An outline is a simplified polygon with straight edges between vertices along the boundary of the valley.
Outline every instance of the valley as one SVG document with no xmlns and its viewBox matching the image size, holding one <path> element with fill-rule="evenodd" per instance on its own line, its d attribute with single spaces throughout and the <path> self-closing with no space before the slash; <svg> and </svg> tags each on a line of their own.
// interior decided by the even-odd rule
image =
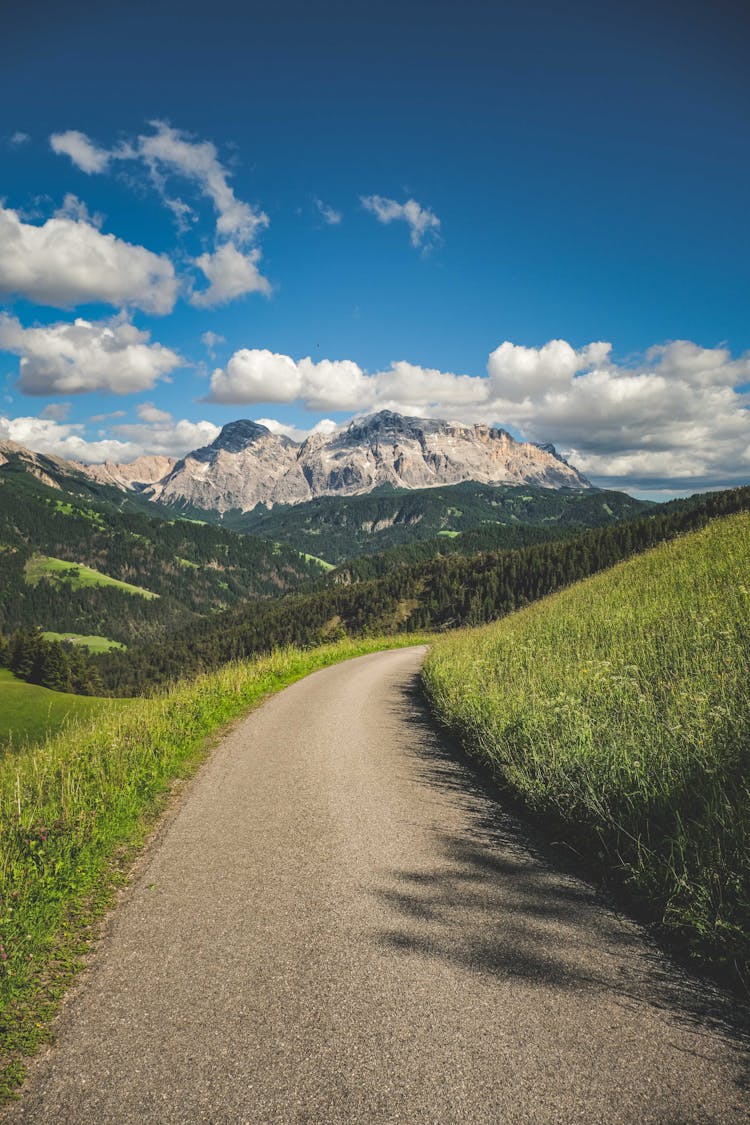
<svg viewBox="0 0 750 1125">
<path fill-rule="evenodd" d="M 748 570 L 750 487 L 740 487 L 658 505 L 582 484 L 464 480 L 414 488 L 390 480 L 298 502 L 207 510 L 184 499 L 169 504 L 122 465 L 97 473 L 5 443 L 0 476 L 0 813 L 12 830 L 4 841 L 0 896 L 15 903 L 0 932 L 11 970 L 0 998 L 9 1031 L 4 1074 L 8 1096 L 45 1033 L 48 984 L 58 996 L 73 976 L 72 956 L 111 901 L 123 857 L 133 854 L 173 789 L 203 761 L 223 725 L 309 672 L 384 649 L 430 645 L 420 682 L 434 717 L 493 777 L 493 803 L 510 800 L 546 839 L 579 855 L 579 870 L 652 926 L 660 942 L 741 995 L 750 977 L 750 906 L 744 894 L 748 827 L 741 779 L 746 768 L 747 684 L 739 673 L 747 659 L 740 575 Z M 245 461 L 247 431 L 229 428 L 216 459 L 224 473 L 231 455 Z M 509 963 L 523 965 L 523 955 L 512 949 Z M 366 439 L 380 448 L 380 427 Z M 481 926 L 476 940 L 491 941 Z"/>
</svg>

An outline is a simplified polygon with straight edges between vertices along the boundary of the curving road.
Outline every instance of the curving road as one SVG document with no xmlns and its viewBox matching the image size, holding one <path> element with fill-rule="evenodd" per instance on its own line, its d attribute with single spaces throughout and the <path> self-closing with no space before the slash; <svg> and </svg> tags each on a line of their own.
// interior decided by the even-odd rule
<svg viewBox="0 0 750 1125">
<path fill-rule="evenodd" d="M 58 1043 L 35 1062 L 23 1098 L 8 1114 L 15 1122 L 100 1125 L 138 1123 L 436 1123 L 670 1123 L 750 1121 L 750 1101 L 741 1018 L 719 995 L 683 977 L 655 952 L 637 927 L 601 906 L 591 888 L 550 864 L 430 726 L 417 691 L 422 648 L 372 655 L 316 673 L 266 702 L 225 738 L 151 848 L 89 968 L 65 1006 L 57 1027 Z"/>
</svg>

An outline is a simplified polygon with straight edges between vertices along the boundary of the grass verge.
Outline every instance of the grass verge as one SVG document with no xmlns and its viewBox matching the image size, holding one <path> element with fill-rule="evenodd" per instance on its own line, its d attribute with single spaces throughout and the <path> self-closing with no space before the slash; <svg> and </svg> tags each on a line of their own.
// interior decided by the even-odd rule
<svg viewBox="0 0 750 1125">
<path fill-rule="evenodd" d="M 633 906 L 659 925 L 665 937 L 745 991 L 750 978 L 750 515 L 742 514 L 715 521 L 701 531 L 659 547 L 495 623 L 436 639 L 424 668 L 424 683 L 435 714 L 536 814 L 568 839 L 599 874 L 623 888 Z"/>
<path fill-rule="evenodd" d="M 209 736 L 271 694 L 317 669 L 370 652 L 422 643 L 425 638 L 413 635 L 340 642 L 307 651 L 291 649 L 224 668 L 181 684 L 160 696 L 133 701 L 126 713 L 101 713 L 91 724 L 75 724 L 37 748 L 0 760 L 0 1023 L 2 1048 L 0 1098 L 9 1099 L 24 1078 L 24 1062 L 50 1034 L 48 1026 L 61 998 L 80 964 L 95 926 L 123 880 L 134 855 L 166 803 L 173 781 L 189 776 L 205 758 L 210 747 Z"/>
</svg>

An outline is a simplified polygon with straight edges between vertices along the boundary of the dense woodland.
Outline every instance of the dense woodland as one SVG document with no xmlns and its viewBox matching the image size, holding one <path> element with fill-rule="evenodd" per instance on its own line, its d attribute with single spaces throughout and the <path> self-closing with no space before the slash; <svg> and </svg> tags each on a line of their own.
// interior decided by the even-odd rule
<svg viewBox="0 0 750 1125">
<path fill-rule="evenodd" d="M 746 487 L 693 498 L 642 518 L 588 531 L 570 540 L 542 544 L 515 551 L 484 553 L 473 557 L 453 556 L 411 566 L 396 566 L 383 578 L 362 582 L 342 581 L 341 575 L 327 589 L 248 605 L 195 622 L 163 643 L 153 643 L 127 653 L 112 653 L 96 658 L 104 690 L 115 695 L 144 693 L 171 680 L 217 666 L 229 660 L 289 644 L 308 646 L 346 634 L 354 636 L 390 631 L 440 629 L 489 621 L 675 536 L 702 527 L 712 518 L 750 508 L 750 488 Z"/>
<path fill-rule="evenodd" d="M 298 506 L 275 505 L 270 511 L 259 504 L 252 512 L 229 511 L 223 515 L 194 512 L 206 519 L 221 519 L 222 526 L 267 537 L 335 564 L 364 554 L 369 555 L 396 547 L 418 548 L 421 541 L 439 539 L 427 557 L 434 555 L 441 541 L 448 545 L 451 536 L 477 532 L 487 536 L 483 544 L 468 546 L 464 554 L 479 549 L 507 549 L 538 541 L 546 534 L 554 536 L 553 528 L 600 526 L 636 516 L 653 506 L 617 491 L 553 489 L 530 486 L 488 485 L 468 481 L 456 485 L 414 490 L 395 489 L 387 485 L 363 495 L 322 497 Z M 519 528 L 534 524 L 536 538 L 525 538 Z"/>
<path fill-rule="evenodd" d="M 200 616 L 222 610 L 247 599 L 272 597 L 308 584 L 323 572 L 319 566 L 292 550 L 250 535 L 239 535 L 220 528 L 146 514 L 136 509 L 118 511 L 107 497 L 94 494 L 77 495 L 78 480 L 67 481 L 70 491 L 44 484 L 18 464 L 10 463 L 0 468 L 0 632 L 36 626 L 49 630 L 99 634 L 127 643 L 156 639 Z M 148 600 L 108 585 L 81 586 L 72 574 L 61 573 L 31 585 L 27 573 L 29 561 L 39 555 L 86 565 L 111 578 L 134 584 L 160 596 Z"/>
<path fill-rule="evenodd" d="M 0 636 L 0 667 L 6 667 L 22 680 L 58 691 L 89 695 L 97 694 L 101 688 L 98 672 L 95 664 L 82 649 L 70 644 L 45 640 L 38 629 L 21 629 L 7 637 Z"/>
</svg>

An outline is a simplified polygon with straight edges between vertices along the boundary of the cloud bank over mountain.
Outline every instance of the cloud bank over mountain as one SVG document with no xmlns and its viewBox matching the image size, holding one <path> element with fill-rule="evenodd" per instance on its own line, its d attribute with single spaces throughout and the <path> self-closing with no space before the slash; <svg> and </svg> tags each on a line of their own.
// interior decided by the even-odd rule
<svg viewBox="0 0 750 1125">
<path fill-rule="evenodd" d="M 262 349 L 241 349 L 211 375 L 208 402 L 239 405 L 300 403 L 307 411 L 368 411 L 386 408 L 407 414 L 509 425 L 534 442 L 553 440 L 587 474 L 622 485 L 635 479 L 657 486 L 672 480 L 699 485 L 746 479 L 750 469 L 750 355 L 734 358 L 727 348 L 702 348 L 690 341 L 676 341 L 649 349 L 643 357 L 621 365 L 611 360 L 612 344 L 595 341 L 577 350 L 565 340 L 554 340 L 537 349 L 504 342 L 488 358 L 486 376 L 469 376 L 429 369 L 400 360 L 387 369 L 369 374 L 352 360 L 297 360 Z"/>
</svg>

